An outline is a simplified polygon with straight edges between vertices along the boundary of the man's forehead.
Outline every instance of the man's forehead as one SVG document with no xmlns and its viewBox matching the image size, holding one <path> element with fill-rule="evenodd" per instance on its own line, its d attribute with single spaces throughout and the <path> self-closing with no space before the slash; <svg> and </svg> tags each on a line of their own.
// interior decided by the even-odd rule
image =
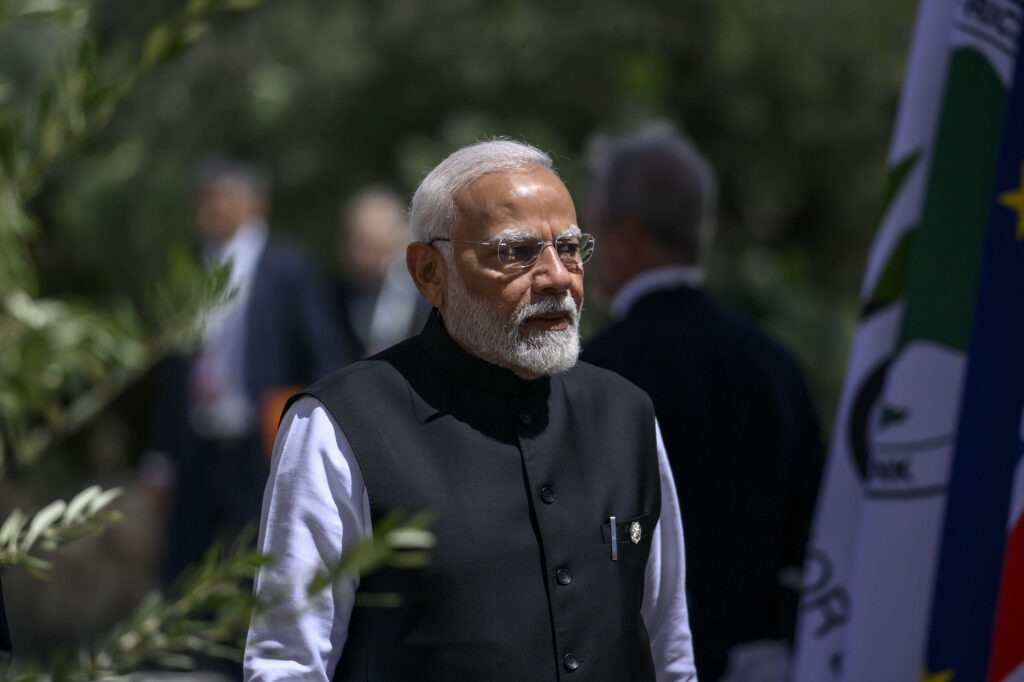
<svg viewBox="0 0 1024 682">
<path fill-rule="evenodd" d="M 523 171 L 504 171 L 486 174 L 460 193 L 456 198 L 460 219 L 461 228 L 475 231 L 487 225 L 490 232 L 513 230 L 518 226 L 524 231 L 533 232 L 535 219 L 542 217 L 553 222 L 550 226 L 557 234 L 576 223 L 575 210 L 571 197 L 559 178 L 551 170 L 537 166 Z"/>
<path fill-rule="evenodd" d="M 489 172 L 477 178 L 456 195 L 455 200 L 457 204 L 475 203 L 481 199 L 515 201 L 535 195 L 539 191 L 558 189 L 568 197 L 568 192 L 559 178 L 553 171 L 542 166 L 533 166 L 525 169 L 503 170 Z"/>
</svg>

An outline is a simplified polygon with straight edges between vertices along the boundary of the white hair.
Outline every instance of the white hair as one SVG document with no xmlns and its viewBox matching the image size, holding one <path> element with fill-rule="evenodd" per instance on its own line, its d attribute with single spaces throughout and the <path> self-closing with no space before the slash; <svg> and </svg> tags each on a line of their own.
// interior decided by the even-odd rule
<svg viewBox="0 0 1024 682">
<path fill-rule="evenodd" d="M 473 144 L 457 150 L 431 170 L 418 187 L 413 197 L 410 212 L 410 230 L 414 241 L 427 242 L 433 239 L 450 237 L 452 227 L 459 217 L 454 200 L 459 194 L 485 175 L 502 172 L 514 172 L 527 171 L 536 167 L 542 167 L 554 172 L 551 158 L 544 152 L 530 145 L 506 139 L 494 139 Z"/>
</svg>

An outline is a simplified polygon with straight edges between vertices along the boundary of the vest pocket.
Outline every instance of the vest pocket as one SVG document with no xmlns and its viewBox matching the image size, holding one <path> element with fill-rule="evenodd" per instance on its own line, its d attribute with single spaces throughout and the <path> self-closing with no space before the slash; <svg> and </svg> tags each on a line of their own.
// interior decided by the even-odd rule
<svg viewBox="0 0 1024 682">
<path fill-rule="evenodd" d="M 618 545 L 629 544 L 636 545 L 649 538 L 654 529 L 655 521 L 653 515 L 649 513 L 624 519 L 616 519 L 614 536 Z M 613 535 L 610 521 L 606 521 L 601 528 L 602 537 L 604 544 L 611 544 Z"/>
</svg>

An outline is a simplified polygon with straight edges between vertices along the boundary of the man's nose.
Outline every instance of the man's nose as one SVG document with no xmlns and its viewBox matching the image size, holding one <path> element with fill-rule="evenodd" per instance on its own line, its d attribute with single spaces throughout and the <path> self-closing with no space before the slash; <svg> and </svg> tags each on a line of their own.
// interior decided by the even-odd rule
<svg viewBox="0 0 1024 682">
<path fill-rule="evenodd" d="M 536 291 L 546 293 L 560 293 L 569 289 L 572 283 L 572 274 L 561 259 L 554 244 L 548 243 L 543 246 L 537 261 L 532 267 L 533 286 Z"/>
</svg>

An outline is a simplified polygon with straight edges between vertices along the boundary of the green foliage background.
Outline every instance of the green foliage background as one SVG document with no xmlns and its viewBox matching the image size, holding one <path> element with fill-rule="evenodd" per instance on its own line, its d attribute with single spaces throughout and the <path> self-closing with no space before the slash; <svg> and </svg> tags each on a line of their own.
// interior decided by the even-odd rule
<svg viewBox="0 0 1024 682">
<path fill-rule="evenodd" d="M 334 232 L 339 202 L 364 182 L 389 181 L 408 194 L 429 167 L 460 144 L 497 134 L 522 138 L 551 151 L 574 196 L 583 196 L 586 140 L 596 131 L 625 132 L 657 118 L 671 121 L 695 137 L 721 172 L 722 214 L 711 284 L 736 307 L 764 323 L 803 357 L 825 419 L 830 419 L 856 311 L 856 295 L 880 191 L 885 155 L 915 8 L 911 0 L 848 2 L 726 0 L 563 2 L 455 0 L 431 3 L 408 0 L 276 0 L 243 14 L 221 13 L 194 47 L 148 76 L 126 97 L 107 127 L 71 153 L 50 176 L 39 207 L 45 226 L 35 249 L 44 291 L 106 296 L 141 290 L 163 266 L 167 253 L 191 238 L 190 169 L 196 158 L 212 149 L 244 150 L 268 163 L 275 176 L 273 224 L 310 244 L 326 270 L 334 269 Z M 181 3 L 106 0 L 95 3 L 95 24 L 85 30 L 95 44 L 97 72 L 102 75 L 130 71 L 147 28 L 174 15 Z"/>
<path fill-rule="evenodd" d="M 860 278 L 881 195 L 885 159 L 916 5 L 913 1 L 726 0 L 514 0 L 187 0 L 0 0 L 0 473 L 16 460 L 23 466 L 96 416 L 169 349 L 188 342 L 190 314 L 216 296 L 217 283 L 203 279 L 188 254 L 194 236 L 189 177 L 196 160 L 214 149 L 246 153 L 264 162 L 274 174 L 272 222 L 277 230 L 305 242 L 327 273 L 337 272 L 335 234 L 339 205 L 364 183 L 388 182 L 409 196 L 426 170 L 459 145 L 500 134 L 528 141 L 550 151 L 578 204 L 585 193 L 587 146 L 594 133 L 628 132 L 657 121 L 669 121 L 693 136 L 719 170 L 722 192 L 721 219 L 710 273 L 711 287 L 735 308 L 763 324 L 802 358 L 824 422 L 830 422 L 857 313 Z M 49 480 L 110 443 L 100 437 L 65 443 L 60 461 L 36 468 Z M 599 300 L 590 296 L 584 331 L 589 334 L 605 320 Z M 144 431 L 137 404 L 121 428 Z"/>
</svg>

